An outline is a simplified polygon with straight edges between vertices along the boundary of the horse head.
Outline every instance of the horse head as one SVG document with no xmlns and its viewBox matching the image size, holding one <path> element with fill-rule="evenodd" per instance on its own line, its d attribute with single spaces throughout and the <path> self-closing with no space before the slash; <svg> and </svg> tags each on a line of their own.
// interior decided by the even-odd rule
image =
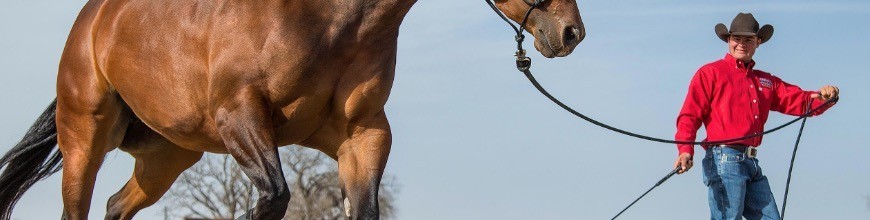
<svg viewBox="0 0 870 220">
<path fill-rule="evenodd" d="M 495 0 L 495 6 L 510 19 L 518 23 L 522 23 L 524 18 L 529 11 L 530 7 L 534 7 L 528 16 L 526 23 L 525 30 L 535 37 L 534 47 L 546 58 L 563 57 L 571 54 L 574 49 L 585 37 L 585 28 L 580 15 L 576 0 L 551 0 L 539 1 L 539 5 L 535 6 L 535 0 Z"/>
</svg>

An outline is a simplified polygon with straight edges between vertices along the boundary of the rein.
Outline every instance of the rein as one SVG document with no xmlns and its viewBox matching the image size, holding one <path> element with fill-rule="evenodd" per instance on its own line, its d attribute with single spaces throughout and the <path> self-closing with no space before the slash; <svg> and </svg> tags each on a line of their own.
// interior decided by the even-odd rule
<svg viewBox="0 0 870 220">
<path fill-rule="evenodd" d="M 515 52 L 517 69 L 523 73 L 538 91 L 563 109 L 578 117 L 598 126 L 624 135 L 656 142 L 672 144 L 707 145 L 715 145 L 724 144 L 756 137 L 768 134 L 774 132 L 790 125 L 798 121 L 803 120 L 795 145 L 789 170 L 789 176 L 787 181 L 781 216 L 783 219 L 785 212 L 785 205 L 788 193 L 788 189 L 791 179 L 791 174 L 797 149 L 804 126 L 807 118 L 813 115 L 813 113 L 830 104 L 838 102 L 839 96 L 828 100 L 818 107 L 812 108 L 808 103 L 806 113 L 788 122 L 776 127 L 763 132 L 730 139 L 709 141 L 683 141 L 657 138 L 620 129 L 598 121 L 583 114 L 566 105 L 543 88 L 530 71 L 531 63 L 531 59 L 526 56 L 526 52 L 522 46 L 525 37 L 523 33 L 528 18 L 532 11 L 547 0 L 535 0 L 531 3 L 527 0 L 526 1 L 530 6 L 518 28 L 493 4 L 492 0 L 485 0 L 492 9 L 506 22 L 516 31 L 515 40 L 517 43 L 517 51 Z M 675 174 L 679 170 L 679 166 L 662 179 L 613 218 L 616 218 L 653 189 L 661 184 Z"/>
</svg>

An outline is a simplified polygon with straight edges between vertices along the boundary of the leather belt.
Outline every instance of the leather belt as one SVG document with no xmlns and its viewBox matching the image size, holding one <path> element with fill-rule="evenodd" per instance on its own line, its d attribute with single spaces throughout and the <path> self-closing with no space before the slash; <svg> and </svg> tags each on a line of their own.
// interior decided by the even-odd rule
<svg viewBox="0 0 870 220">
<path fill-rule="evenodd" d="M 754 158 L 756 157 L 758 152 L 757 147 L 737 144 L 738 145 L 733 144 L 729 145 L 723 145 L 718 145 L 721 147 L 725 147 L 737 150 L 742 152 L 749 158 Z"/>
</svg>

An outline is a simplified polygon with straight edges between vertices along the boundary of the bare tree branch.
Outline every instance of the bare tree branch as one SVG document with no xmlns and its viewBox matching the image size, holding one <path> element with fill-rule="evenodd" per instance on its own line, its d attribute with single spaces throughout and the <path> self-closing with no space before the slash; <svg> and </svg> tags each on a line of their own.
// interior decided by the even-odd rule
<svg viewBox="0 0 870 220">
<path fill-rule="evenodd" d="M 182 174 L 167 194 L 165 207 L 167 216 L 171 215 L 180 218 L 231 219 L 241 215 L 252 208 L 257 197 L 255 189 L 232 158 L 227 155 L 206 155 L 202 161 Z M 343 212 L 344 199 L 341 193 L 336 162 L 317 151 L 300 147 L 293 146 L 280 149 L 286 178 L 292 190 L 292 196 L 284 219 L 296 220 L 347 219 Z M 394 200 L 399 188 L 393 175 L 384 175 L 379 191 L 379 204 L 382 219 L 392 219 L 395 215 Z"/>
</svg>

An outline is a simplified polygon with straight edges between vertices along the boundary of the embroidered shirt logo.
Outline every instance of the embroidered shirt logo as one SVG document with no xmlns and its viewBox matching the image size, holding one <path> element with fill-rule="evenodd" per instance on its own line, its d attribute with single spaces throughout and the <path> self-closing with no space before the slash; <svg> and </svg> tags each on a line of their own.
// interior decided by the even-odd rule
<svg viewBox="0 0 870 220">
<path fill-rule="evenodd" d="M 759 78 L 759 82 L 763 87 L 772 88 L 773 84 L 771 80 L 766 78 Z"/>
</svg>

